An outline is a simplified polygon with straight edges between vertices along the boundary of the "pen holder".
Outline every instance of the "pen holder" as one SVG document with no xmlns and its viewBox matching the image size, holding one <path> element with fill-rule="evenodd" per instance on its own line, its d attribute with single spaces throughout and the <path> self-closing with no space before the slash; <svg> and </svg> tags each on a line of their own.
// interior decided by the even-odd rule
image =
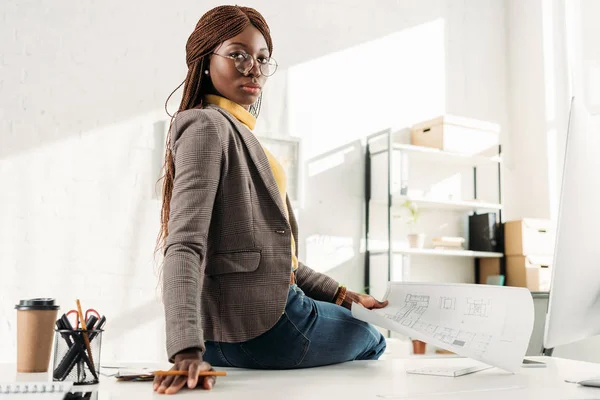
<svg viewBox="0 0 600 400">
<path fill-rule="evenodd" d="M 95 391 L 91 392 L 70 392 L 66 394 L 63 400 L 98 400 L 98 391 Z"/>
<path fill-rule="evenodd" d="M 99 383 L 101 344 L 103 330 L 55 330 L 55 340 L 53 364 L 53 381 L 71 381 L 75 385 L 82 385 L 95 384 Z"/>
</svg>

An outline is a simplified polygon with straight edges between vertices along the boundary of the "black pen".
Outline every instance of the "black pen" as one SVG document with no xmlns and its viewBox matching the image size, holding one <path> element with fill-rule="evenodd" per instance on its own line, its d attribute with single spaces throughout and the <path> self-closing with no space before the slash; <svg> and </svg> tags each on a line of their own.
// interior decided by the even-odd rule
<svg viewBox="0 0 600 400">
<path fill-rule="evenodd" d="M 62 327 L 73 332 L 73 336 L 74 342 L 69 349 L 57 367 L 54 371 L 54 378 L 61 381 L 67 377 L 75 365 L 83 358 L 83 360 L 87 365 L 94 378 L 98 379 L 97 371 L 96 371 L 84 350 L 85 350 L 85 345 L 82 338 L 72 327 L 67 317 L 63 315 L 64 318 L 61 318 L 62 323 Z M 89 326 L 92 327 L 96 324 L 97 317 L 92 315 L 89 319 Z M 66 333 L 62 334 L 67 336 L 66 341 L 69 335 Z"/>
<path fill-rule="evenodd" d="M 97 331 L 102 329 L 106 321 L 106 317 L 104 316 L 102 316 L 98 322 L 97 326 L 95 328 Z M 98 332 L 92 332 L 90 335 L 90 341 L 98 335 Z"/>
</svg>

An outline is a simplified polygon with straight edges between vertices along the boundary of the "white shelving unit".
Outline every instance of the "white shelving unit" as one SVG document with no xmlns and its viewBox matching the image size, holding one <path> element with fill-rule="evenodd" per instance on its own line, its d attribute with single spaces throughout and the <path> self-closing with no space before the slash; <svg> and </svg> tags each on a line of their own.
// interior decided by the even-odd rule
<svg viewBox="0 0 600 400">
<path fill-rule="evenodd" d="M 497 252 L 486 252 L 467 250 L 455 250 L 423 249 L 413 249 L 415 248 L 397 249 L 392 248 L 392 253 L 398 255 L 410 255 L 433 256 L 463 257 L 474 258 L 499 258 L 503 257 L 503 253 Z M 382 254 L 387 253 L 387 250 L 372 250 L 370 255 Z"/>
<path fill-rule="evenodd" d="M 367 137 L 365 168 L 366 231 L 365 236 L 366 249 L 365 256 L 365 281 L 367 289 L 371 286 L 370 274 L 371 256 L 387 255 L 388 280 L 391 278 L 394 259 L 399 256 L 402 260 L 402 276 L 405 280 L 409 275 L 411 257 L 454 257 L 473 258 L 476 267 L 480 258 L 502 258 L 503 254 L 499 252 L 487 252 L 467 250 L 452 250 L 428 248 L 409 248 L 396 245 L 392 228 L 392 217 L 408 199 L 421 210 L 450 210 L 467 213 L 494 212 L 499 214 L 498 221 L 502 220 L 501 172 L 502 158 L 500 145 L 493 154 L 481 154 L 473 155 L 450 152 L 402 143 L 398 143 L 398 134 L 388 130 Z M 392 161 L 394 157 L 423 161 L 432 165 L 441 165 L 445 168 L 462 167 L 473 167 L 473 198 L 465 200 L 461 199 L 457 200 L 431 197 L 422 198 L 409 196 L 401 190 L 392 190 L 393 174 L 403 174 L 402 168 L 403 162 L 396 164 Z M 498 191 L 498 203 L 477 200 L 477 168 L 483 165 L 497 167 Z M 387 153 L 387 199 L 372 199 L 372 157 Z M 370 239 L 371 209 L 372 205 L 387 206 L 387 240 L 377 243 Z M 394 170 L 392 165 L 400 165 L 400 170 Z"/>
<path fill-rule="evenodd" d="M 502 162 L 500 155 L 473 155 L 449 152 L 433 148 L 429 148 L 420 146 L 416 146 L 408 144 L 392 143 L 391 147 L 393 150 L 411 154 L 413 156 L 419 159 L 458 165 L 473 165 L 498 164 Z M 383 140 L 378 143 L 374 144 L 371 150 L 371 155 L 388 151 L 384 143 L 382 147 Z"/>
<path fill-rule="evenodd" d="M 415 204 L 421 209 L 444 209 L 460 211 L 478 210 L 481 211 L 493 211 L 491 212 L 502 210 L 502 204 L 473 201 L 463 201 L 441 200 L 413 198 L 406 196 L 392 194 L 392 207 L 398 207 L 406 201 L 409 200 Z M 387 204 L 387 202 L 380 200 L 371 200 L 372 203 L 381 204 Z"/>
</svg>

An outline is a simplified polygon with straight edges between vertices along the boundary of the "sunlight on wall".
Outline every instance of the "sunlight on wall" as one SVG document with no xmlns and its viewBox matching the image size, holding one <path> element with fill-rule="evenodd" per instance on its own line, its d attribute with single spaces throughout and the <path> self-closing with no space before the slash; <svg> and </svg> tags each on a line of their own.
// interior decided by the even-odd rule
<svg viewBox="0 0 600 400">
<path fill-rule="evenodd" d="M 586 104 L 590 112 L 594 115 L 600 115 L 600 46 L 598 39 L 600 36 L 600 28 L 598 25 L 598 17 L 600 14 L 600 3 L 596 0 L 582 0 L 582 9 L 580 26 L 582 38 L 581 73 Z"/>
<path fill-rule="evenodd" d="M 542 35 L 543 41 L 545 92 L 545 108 L 547 121 L 554 122 L 556 118 L 556 114 L 555 61 L 555 46 L 554 33 L 555 29 L 554 24 L 555 12 L 553 0 L 544 0 L 542 6 L 542 25 L 543 33 Z"/>
<path fill-rule="evenodd" d="M 308 237 L 306 241 L 307 251 L 307 257 L 306 259 L 307 265 L 322 265 L 326 263 L 332 268 L 342 265 L 352 259 L 355 255 L 353 239 L 350 237 L 341 237 L 315 234 Z"/>
<path fill-rule="evenodd" d="M 6 207 L 0 207 L 0 218 L 7 229 L 0 229 L 0 242 L 9 244 L 0 253 L 2 276 L 0 280 L 0 334 L 10 339 L 0 341 L 0 360 L 12 361 L 14 356 L 15 303 L 21 298 L 42 297 L 55 297 L 63 312 L 74 307 L 76 298 L 80 298 L 83 306 L 94 308 L 107 316 L 107 326 L 103 341 L 103 359 L 108 362 L 118 359 L 137 359 L 142 355 L 150 360 L 164 359 L 163 319 L 155 270 L 161 259 L 154 260 L 154 246 L 158 231 L 160 203 L 154 192 L 163 150 L 164 111 L 132 117 L 128 120 L 83 133 L 70 135 L 64 139 L 20 153 L 1 161 L 0 178 L 11 190 L 2 196 Z M 127 313 L 142 306 L 145 313 Z M 120 316 L 131 315 L 126 321 Z"/>
<path fill-rule="evenodd" d="M 351 279 L 358 282 L 363 276 L 356 270 L 363 265 L 357 258 L 360 254 L 363 200 L 364 196 L 363 163 L 364 156 L 362 147 L 358 141 L 354 141 L 306 161 L 306 198 L 302 211 L 302 222 L 300 226 L 300 257 L 304 259 L 310 267 L 322 272 L 338 269 L 339 273 L 353 271 Z"/>
<path fill-rule="evenodd" d="M 289 134 L 303 139 L 305 157 L 310 158 L 323 153 L 341 144 L 390 127 L 402 127 L 444 112 L 445 108 L 445 64 L 444 19 L 436 20 L 342 51 L 291 67 L 288 74 Z"/>
<path fill-rule="evenodd" d="M 349 149 L 344 146 L 353 141 L 362 141 L 367 135 L 389 128 L 403 128 L 419 121 L 444 113 L 446 96 L 445 43 L 445 23 L 443 19 L 436 20 L 291 67 L 288 72 L 288 120 L 289 134 L 302 140 L 302 165 L 307 165 L 302 216 L 301 236 L 305 237 L 306 258 L 312 261 L 308 265 L 320 271 L 327 271 L 345 265 L 346 269 L 358 268 L 363 262 L 361 254 L 363 191 L 363 150 L 358 146 Z M 324 224 L 325 213 L 328 224 Z"/>
<path fill-rule="evenodd" d="M 348 146 L 340 150 L 334 151 L 310 161 L 307 166 L 308 174 L 307 176 L 310 178 L 334 168 L 343 164 L 345 160 L 345 154 L 350 153 L 356 150 L 355 146 Z"/>
<path fill-rule="evenodd" d="M 466 196 L 462 192 L 463 186 L 463 174 L 455 173 L 450 176 L 446 177 L 431 185 L 429 189 L 428 194 L 424 197 L 435 199 L 463 200 Z"/>
<path fill-rule="evenodd" d="M 555 84 L 556 80 L 555 67 L 555 53 L 554 49 L 555 45 L 554 34 L 555 29 L 554 24 L 555 12 L 553 0 L 544 0 L 542 4 L 543 54 L 545 101 L 545 108 L 547 132 L 547 137 L 548 189 L 550 207 L 550 219 L 555 220 L 557 216 L 559 192 L 557 186 L 558 181 L 557 178 L 558 171 L 557 167 L 558 157 L 557 151 L 556 108 L 556 91 Z"/>
</svg>

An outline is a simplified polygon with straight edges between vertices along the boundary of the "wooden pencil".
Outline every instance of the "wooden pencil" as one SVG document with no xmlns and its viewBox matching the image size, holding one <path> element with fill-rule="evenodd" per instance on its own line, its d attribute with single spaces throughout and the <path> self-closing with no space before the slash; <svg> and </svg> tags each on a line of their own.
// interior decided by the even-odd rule
<svg viewBox="0 0 600 400">
<path fill-rule="evenodd" d="M 160 370 L 153 373 L 156 376 L 189 376 L 189 371 L 185 370 L 176 370 L 162 371 Z M 226 376 L 226 372 L 222 371 L 200 371 L 198 374 L 199 377 L 206 376 Z"/>
<path fill-rule="evenodd" d="M 83 330 L 83 335 L 84 341 L 92 367 L 95 369 L 95 364 L 92 355 L 90 343 L 89 338 L 87 332 L 87 328 L 85 319 L 79 299 L 76 299 L 77 308 L 81 325 Z"/>
</svg>

